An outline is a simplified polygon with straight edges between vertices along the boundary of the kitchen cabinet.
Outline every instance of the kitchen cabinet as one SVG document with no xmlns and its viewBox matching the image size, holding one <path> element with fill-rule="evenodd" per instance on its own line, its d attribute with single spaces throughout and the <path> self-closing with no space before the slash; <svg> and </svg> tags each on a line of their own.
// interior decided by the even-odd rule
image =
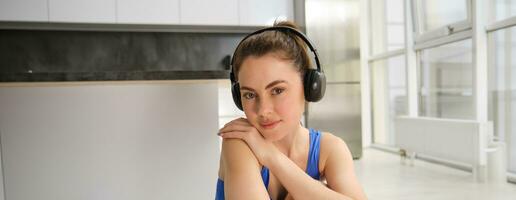
<svg viewBox="0 0 516 200">
<path fill-rule="evenodd" d="M 132 200 L 209 199 L 214 197 L 219 163 L 219 154 L 220 138 L 215 134 L 218 130 L 218 87 L 216 81 L 180 82 L 165 82 L 84 84 L 64 85 L 26 85 L 22 87 L 0 86 L 0 124 L 2 171 L 2 200 L 90 200 Z"/>
<path fill-rule="evenodd" d="M 0 21 L 24 21 L 43 22 L 47 22 L 49 18 L 48 17 L 48 13 L 47 0 L 0 0 Z"/>
<path fill-rule="evenodd" d="M 180 0 L 149 0 L 145 1 L 137 0 L 117 0 L 117 23 L 138 24 L 179 24 L 179 10 Z"/>
<path fill-rule="evenodd" d="M 89 1 L 81 0 L 48 0 L 49 12 L 49 22 L 67 22 L 90 23 L 116 23 L 116 0 L 87 0 Z"/>
<path fill-rule="evenodd" d="M 150 0 L 146 1 L 134 0 L 13 0 L 0 0 L 0 21 L 39 22 L 97 23 L 104 24 L 148 24 L 185 25 L 198 25 L 247 26 L 261 26 L 270 25 L 277 19 L 283 20 L 285 19 L 294 20 L 294 0 Z"/>
<path fill-rule="evenodd" d="M 180 3 L 180 8 L 181 12 L 180 19 L 181 24 L 196 25 L 239 25 L 238 8 L 238 0 L 182 0 Z"/>
<path fill-rule="evenodd" d="M 260 26 L 267 25 L 272 25 L 275 19 L 285 20 L 286 19 L 293 20 L 293 0 L 239 0 L 239 17 L 240 25 Z"/>
</svg>

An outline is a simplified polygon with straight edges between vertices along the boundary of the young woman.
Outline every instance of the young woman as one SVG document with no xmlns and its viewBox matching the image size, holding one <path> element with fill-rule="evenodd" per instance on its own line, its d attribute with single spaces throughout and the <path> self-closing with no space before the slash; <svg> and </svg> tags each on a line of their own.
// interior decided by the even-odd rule
<svg viewBox="0 0 516 200">
<path fill-rule="evenodd" d="M 232 66 L 233 77 L 236 88 L 233 88 L 234 99 L 238 107 L 244 111 L 246 117 L 233 120 L 219 130 L 219 134 L 223 139 L 216 199 L 325 199 L 367 199 L 355 176 L 352 157 L 344 141 L 330 133 L 305 128 L 300 123 L 307 99 L 311 101 L 319 100 L 306 92 L 312 87 L 321 87 L 316 84 L 307 86 L 307 79 L 312 79 L 311 75 L 305 75 L 313 68 L 306 47 L 307 43 L 290 29 L 298 29 L 292 22 L 280 22 L 273 25 L 279 29 L 266 30 L 253 34 L 242 41 L 235 51 Z"/>
</svg>

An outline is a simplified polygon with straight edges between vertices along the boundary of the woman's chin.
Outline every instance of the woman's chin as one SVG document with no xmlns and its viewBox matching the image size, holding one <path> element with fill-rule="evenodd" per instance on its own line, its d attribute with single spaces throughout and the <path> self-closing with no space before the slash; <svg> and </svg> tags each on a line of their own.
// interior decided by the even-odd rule
<svg viewBox="0 0 516 200">
<path fill-rule="evenodd" d="M 269 130 L 260 130 L 260 131 L 262 135 L 265 139 L 266 140 L 272 142 L 277 141 L 282 139 L 287 135 L 286 132 L 287 131 L 282 131 L 282 130 L 278 128 L 279 129 Z"/>
</svg>

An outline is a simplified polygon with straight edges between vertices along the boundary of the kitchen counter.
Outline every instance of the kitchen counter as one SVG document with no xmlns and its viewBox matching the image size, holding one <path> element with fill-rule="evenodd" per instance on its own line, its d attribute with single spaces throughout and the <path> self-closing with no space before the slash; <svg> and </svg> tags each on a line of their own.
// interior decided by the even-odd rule
<svg viewBox="0 0 516 200">
<path fill-rule="evenodd" d="M 229 70 L 221 70 L 219 71 L 144 71 L 128 72 L 124 71 L 110 72 L 66 72 L 58 73 L 54 72 L 50 73 L 43 72 L 37 73 L 0 73 L 0 82 L 48 82 L 71 81 L 109 81 L 140 80 L 182 80 L 205 79 L 227 79 L 229 76 Z"/>
</svg>

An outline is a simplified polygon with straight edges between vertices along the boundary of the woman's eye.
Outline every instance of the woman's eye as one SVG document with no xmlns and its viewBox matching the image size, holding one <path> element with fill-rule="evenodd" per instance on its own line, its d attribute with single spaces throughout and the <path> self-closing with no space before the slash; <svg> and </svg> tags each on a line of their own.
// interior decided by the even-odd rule
<svg viewBox="0 0 516 200">
<path fill-rule="evenodd" d="M 243 97 L 247 99 L 251 99 L 255 97 L 255 94 L 253 93 L 245 93 L 244 92 Z"/>
<path fill-rule="evenodd" d="M 272 91 L 273 95 L 276 95 L 281 93 L 285 90 L 282 88 L 274 88 Z"/>
</svg>

